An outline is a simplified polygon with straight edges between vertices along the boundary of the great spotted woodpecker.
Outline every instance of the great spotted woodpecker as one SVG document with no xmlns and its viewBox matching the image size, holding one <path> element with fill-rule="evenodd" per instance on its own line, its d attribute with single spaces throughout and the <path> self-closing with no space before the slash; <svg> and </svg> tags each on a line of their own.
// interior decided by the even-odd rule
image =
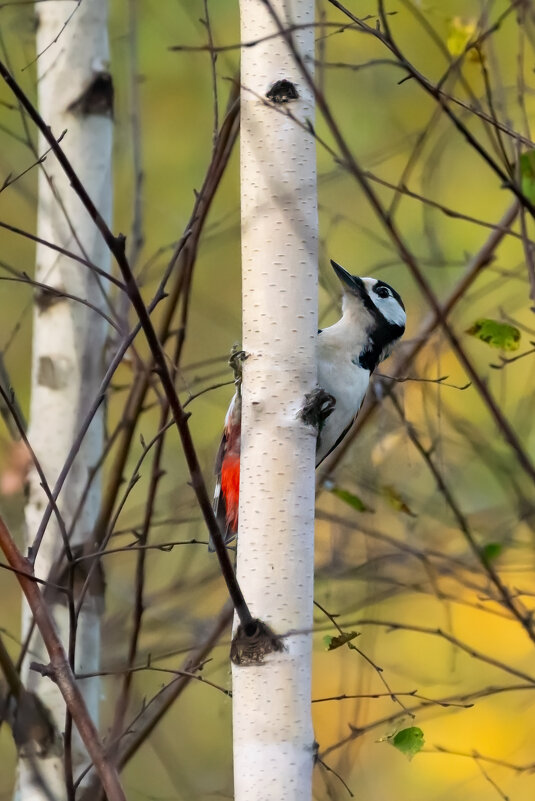
<svg viewBox="0 0 535 801">
<path fill-rule="evenodd" d="M 331 403 L 319 428 L 316 453 L 316 467 L 337 447 L 351 427 L 362 405 L 372 373 L 378 364 L 388 357 L 405 330 L 406 314 L 402 298 L 389 284 L 373 278 L 353 276 L 332 260 L 332 266 L 342 284 L 343 292 L 342 317 L 337 323 L 318 332 L 317 351 L 318 385 L 324 391 L 323 397 L 331 397 Z M 216 461 L 215 471 L 217 478 L 214 497 L 214 510 L 226 543 L 234 538 L 238 529 L 241 423 L 241 380 L 237 377 L 236 390 L 226 415 L 223 435 Z"/>
</svg>

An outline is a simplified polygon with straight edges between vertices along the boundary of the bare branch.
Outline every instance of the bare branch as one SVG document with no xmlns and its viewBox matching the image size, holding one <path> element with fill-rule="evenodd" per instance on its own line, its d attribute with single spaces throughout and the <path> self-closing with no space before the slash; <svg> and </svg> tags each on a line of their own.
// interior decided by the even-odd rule
<svg viewBox="0 0 535 801">
<path fill-rule="evenodd" d="M 110 801 L 126 801 L 117 772 L 106 756 L 97 731 L 92 721 L 71 669 L 65 652 L 56 632 L 54 624 L 37 584 L 24 574 L 32 574 L 32 564 L 20 554 L 3 520 L 0 517 L 0 545 L 11 567 L 16 569 L 19 583 L 29 605 L 50 657 L 50 668 L 54 680 L 58 686 L 71 713 L 101 781 Z"/>
</svg>

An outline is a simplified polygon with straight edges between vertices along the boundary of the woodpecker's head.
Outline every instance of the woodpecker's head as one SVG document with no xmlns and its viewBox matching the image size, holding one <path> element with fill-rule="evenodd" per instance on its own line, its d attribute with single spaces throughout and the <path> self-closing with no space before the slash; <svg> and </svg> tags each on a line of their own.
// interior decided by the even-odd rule
<svg viewBox="0 0 535 801">
<path fill-rule="evenodd" d="M 394 346 L 404 333 L 406 320 L 405 307 L 399 294 L 388 284 L 380 280 L 368 277 L 362 278 L 352 275 L 331 259 L 331 263 L 344 288 L 343 307 L 343 318 L 348 318 L 348 322 L 362 334 L 363 347 L 357 358 L 359 365 L 372 372 L 378 364 L 390 355 Z"/>
</svg>

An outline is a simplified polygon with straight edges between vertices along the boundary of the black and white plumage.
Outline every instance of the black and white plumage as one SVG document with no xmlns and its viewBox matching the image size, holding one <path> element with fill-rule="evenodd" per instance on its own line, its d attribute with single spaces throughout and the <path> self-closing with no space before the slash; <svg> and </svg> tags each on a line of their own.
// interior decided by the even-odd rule
<svg viewBox="0 0 535 801">
<path fill-rule="evenodd" d="M 391 286 L 380 280 L 353 276 L 332 260 L 332 266 L 342 284 L 344 292 L 341 319 L 331 327 L 319 331 L 317 343 L 318 384 L 323 393 L 313 393 L 307 400 L 310 404 L 310 420 L 320 421 L 317 444 L 316 467 L 341 442 L 353 423 L 363 402 L 372 372 L 379 363 L 387 358 L 405 330 L 406 314 L 401 297 Z M 214 500 L 214 510 L 227 543 L 237 534 L 239 491 L 241 432 L 241 377 L 238 370 L 236 391 L 226 416 L 224 431 L 216 463 L 217 477 Z M 315 408 L 316 401 L 329 407 L 323 412 Z M 303 410 L 303 418 L 308 417 L 307 410 Z"/>
<path fill-rule="evenodd" d="M 318 385 L 336 400 L 334 408 L 323 424 L 318 438 L 316 466 L 339 444 L 353 423 L 363 402 L 372 373 L 378 364 L 388 357 L 405 330 L 406 315 L 404 305 L 400 296 L 391 286 L 380 280 L 368 277 L 362 278 L 352 275 L 335 262 L 331 261 L 332 266 L 341 282 L 344 290 L 341 320 L 333 325 L 319 332 L 317 345 Z"/>
</svg>

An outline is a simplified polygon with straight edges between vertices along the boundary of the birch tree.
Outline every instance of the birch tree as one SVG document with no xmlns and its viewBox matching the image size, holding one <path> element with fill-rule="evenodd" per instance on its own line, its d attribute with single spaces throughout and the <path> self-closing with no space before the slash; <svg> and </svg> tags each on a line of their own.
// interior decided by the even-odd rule
<svg viewBox="0 0 535 801">
<path fill-rule="evenodd" d="M 36 246 L 36 280 L 59 291 L 57 296 L 46 291 L 36 295 L 34 313 L 31 404 L 29 438 L 50 489 L 56 485 L 102 377 L 107 323 L 97 310 L 105 308 L 107 287 L 97 272 L 43 245 Z M 57 138 L 64 133 L 62 146 L 102 216 L 109 222 L 112 208 L 111 165 L 113 92 L 109 70 L 106 0 L 92 0 L 86 3 L 53 1 L 37 5 L 38 100 L 40 112 Z M 64 570 L 66 551 L 71 561 L 91 540 L 100 500 L 99 479 L 91 480 L 103 448 L 104 422 L 102 406 L 94 417 L 67 472 L 57 504 L 59 516 L 51 518 L 35 554 L 35 574 L 43 579 L 66 577 L 81 591 L 88 576 L 71 564 Z M 79 255 L 105 272 L 109 270 L 110 254 L 99 232 L 76 196 L 56 159 L 47 159 L 39 175 L 38 237 Z M 20 758 L 17 798 L 30 801 L 46 798 L 43 782 L 58 800 L 65 797 L 62 732 L 65 728 L 65 705 L 56 685 L 29 668 L 29 661 L 48 662 L 41 639 L 33 636 L 23 675 L 27 688 L 36 692 L 49 709 L 58 734 L 55 743 L 35 760 L 36 754 L 26 751 Z M 103 581 L 101 571 L 93 571 L 83 598 L 75 591 L 81 609 L 76 623 L 61 592 L 49 600 L 58 630 L 78 672 L 98 672 Z M 35 467 L 30 473 L 26 520 L 28 547 L 32 546 L 48 502 L 47 492 Z M 98 719 L 99 686 L 97 677 L 80 683 L 94 722 Z M 72 764 L 79 766 L 88 760 L 80 740 L 75 733 L 72 739 Z M 24 628 L 29 632 L 30 616 L 24 608 Z M 41 154 L 48 148 L 41 136 L 38 142 Z M 82 299 L 95 308 L 89 307 L 72 298 Z"/>
<path fill-rule="evenodd" d="M 301 80 L 293 57 L 268 7 L 258 0 L 241 0 L 241 41 L 262 40 L 258 46 L 242 49 L 241 136 L 241 200 L 243 291 L 243 346 L 247 357 L 244 363 L 238 579 L 253 613 L 284 638 L 284 651 L 269 655 L 263 664 L 233 665 L 234 764 L 235 798 L 241 800 L 310 799 L 314 744 L 310 714 L 315 432 L 298 418 L 304 397 L 316 384 L 315 341 L 317 326 L 317 226 L 315 144 L 307 125 L 314 113 L 312 93 Z M 285 27 L 294 23 L 306 26 L 295 33 L 295 43 L 303 57 L 314 57 L 314 4 L 309 0 L 277 1 L 270 6 Z"/>
</svg>

